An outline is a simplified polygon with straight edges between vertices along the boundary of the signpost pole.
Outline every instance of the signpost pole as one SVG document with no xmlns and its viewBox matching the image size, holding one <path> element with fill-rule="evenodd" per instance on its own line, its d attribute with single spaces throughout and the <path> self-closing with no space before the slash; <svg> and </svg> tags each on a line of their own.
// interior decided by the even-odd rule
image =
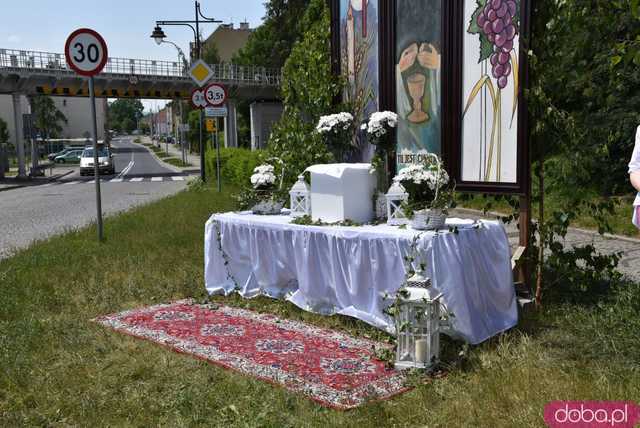
<svg viewBox="0 0 640 428">
<path fill-rule="evenodd" d="M 216 127 L 215 132 L 216 136 L 215 141 L 216 139 L 216 163 L 217 185 L 217 191 L 221 193 L 221 188 L 220 165 L 220 153 L 219 130 L 219 119 L 220 118 L 216 117 Z"/>
<path fill-rule="evenodd" d="M 94 85 L 94 80 L 93 76 L 89 76 L 89 90 L 92 121 L 93 150 L 94 158 L 94 171 L 96 195 L 97 221 L 97 226 L 98 240 L 102 241 L 104 237 L 103 234 L 103 224 L 101 204 L 101 189 L 100 184 L 99 163 L 97 131 Z"/>
<path fill-rule="evenodd" d="M 199 133 L 200 155 L 200 160 L 201 178 L 203 182 L 206 182 L 205 161 L 205 153 L 203 139 L 203 125 L 204 111 L 200 108 L 199 127 Z"/>
</svg>

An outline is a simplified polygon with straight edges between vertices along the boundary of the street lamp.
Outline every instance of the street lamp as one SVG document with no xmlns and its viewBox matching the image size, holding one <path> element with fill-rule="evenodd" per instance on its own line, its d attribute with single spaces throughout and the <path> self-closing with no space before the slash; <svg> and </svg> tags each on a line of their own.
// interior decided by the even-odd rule
<svg viewBox="0 0 640 428">
<path fill-rule="evenodd" d="M 201 48 L 200 29 L 199 27 L 201 23 L 222 23 L 222 21 L 207 17 L 202 14 L 200 3 L 195 0 L 195 20 L 163 21 L 156 21 L 156 26 L 151 35 L 155 42 L 159 45 L 163 42 L 166 36 L 161 26 L 166 25 L 173 25 L 186 26 L 192 29 L 194 35 L 197 59 L 201 59 L 202 55 Z M 200 156 L 201 180 L 206 181 L 204 152 L 203 135 L 203 128 L 204 112 L 201 108 L 200 113 L 199 140 Z"/>
</svg>

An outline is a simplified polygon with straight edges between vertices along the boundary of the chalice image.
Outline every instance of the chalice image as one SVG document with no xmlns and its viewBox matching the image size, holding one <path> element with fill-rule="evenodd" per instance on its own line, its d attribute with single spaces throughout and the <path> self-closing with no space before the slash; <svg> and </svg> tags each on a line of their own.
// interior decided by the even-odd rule
<svg viewBox="0 0 640 428">
<path fill-rule="evenodd" d="M 402 73 L 406 83 L 405 88 L 406 94 L 410 100 L 412 110 L 407 116 L 407 120 L 412 123 L 418 124 L 426 122 L 430 119 L 428 113 L 424 111 L 424 98 L 426 94 L 427 86 L 427 76 L 430 70 L 436 70 L 440 68 L 440 55 L 434 46 L 429 43 L 420 43 L 415 42 L 411 44 L 402 52 L 399 63 L 399 68 Z"/>
<path fill-rule="evenodd" d="M 415 73 L 407 78 L 407 82 L 408 94 L 412 102 L 412 110 L 407 117 L 407 121 L 414 123 L 421 123 L 429 120 L 429 115 L 423 111 L 423 101 L 425 90 L 426 76 L 421 73 Z"/>
</svg>

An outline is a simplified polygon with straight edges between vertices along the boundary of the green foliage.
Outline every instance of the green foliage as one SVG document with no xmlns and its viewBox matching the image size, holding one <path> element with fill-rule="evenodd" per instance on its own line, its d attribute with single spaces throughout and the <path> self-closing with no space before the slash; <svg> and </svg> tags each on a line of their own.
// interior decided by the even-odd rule
<svg viewBox="0 0 640 428">
<path fill-rule="evenodd" d="M 302 38 L 294 47 L 285 65 L 282 91 L 286 110 L 279 122 L 274 125 L 267 149 L 268 156 L 281 158 L 287 166 L 285 174 L 285 187 L 290 187 L 301 173 L 310 165 L 331 162 L 334 158 L 314 129 L 320 116 L 339 110 L 333 104 L 333 100 L 340 93 L 341 87 L 340 82 L 331 74 L 330 33 L 329 10 L 323 0 L 312 0 L 301 22 L 307 30 Z"/>
<path fill-rule="evenodd" d="M 271 0 L 265 3 L 266 13 L 263 24 L 254 31 L 249 38 L 247 43 L 234 57 L 232 62 L 243 65 L 255 65 L 278 68 L 282 67 L 288 57 L 295 42 L 299 40 L 302 35 L 307 29 L 305 21 L 299 18 L 305 14 L 311 0 Z"/>
<path fill-rule="evenodd" d="M 57 138 L 62 131 L 61 123 L 67 123 L 67 117 L 56 107 L 52 98 L 45 95 L 37 95 L 29 98 L 29 100 L 34 118 L 34 126 L 41 134 L 43 138 Z"/>
<path fill-rule="evenodd" d="M 130 99 L 122 98 L 124 99 L 119 99 L 109 104 L 108 113 L 108 128 L 129 133 L 136 129 L 138 119 L 142 118 L 144 108 L 139 99 Z"/>
<path fill-rule="evenodd" d="M 210 42 L 203 45 L 202 59 L 208 64 L 220 64 L 221 62 L 218 50 L 216 45 L 214 42 Z"/>
<path fill-rule="evenodd" d="M 0 145 L 7 144 L 9 143 L 9 138 L 10 138 L 8 130 L 8 126 L 6 122 L 1 118 L 0 119 Z"/>
<path fill-rule="evenodd" d="M 221 174 L 223 181 L 238 187 L 244 187 L 249 185 L 251 176 L 254 168 L 259 165 L 264 157 L 264 153 L 260 151 L 253 151 L 242 148 L 220 148 L 220 155 Z M 210 181 L 215 179 L 216 175 L 216 160 L 217 158 L 215 150 L 208 150 L 205 157 L 206 171 Z"/>
</svg>

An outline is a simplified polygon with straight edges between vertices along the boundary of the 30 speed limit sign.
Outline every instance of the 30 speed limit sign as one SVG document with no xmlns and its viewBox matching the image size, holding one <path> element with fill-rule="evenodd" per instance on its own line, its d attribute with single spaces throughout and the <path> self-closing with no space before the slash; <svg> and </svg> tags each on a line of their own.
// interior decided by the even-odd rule
<svg viewBox="0 0 640 428">
<path fill-rule="evenodd" d="M 93 76 L 101 72 L 108 60 L 108 55 L 107 46 L 103 38 L 96 32 L 90 29 L 83 28 L 75 31 L 68 37 L 65 46 L 65 55 L 68 66 L 82 76 Z"/>
<path fill-rule="evenodd" d="M 205 89 L 205 96 L 207 104 L 215 107 L 223 105 L 226 101 L 227 96 L 226 89 L 222 85 L 215 83 L 208 85 Z"/>
</svg>

